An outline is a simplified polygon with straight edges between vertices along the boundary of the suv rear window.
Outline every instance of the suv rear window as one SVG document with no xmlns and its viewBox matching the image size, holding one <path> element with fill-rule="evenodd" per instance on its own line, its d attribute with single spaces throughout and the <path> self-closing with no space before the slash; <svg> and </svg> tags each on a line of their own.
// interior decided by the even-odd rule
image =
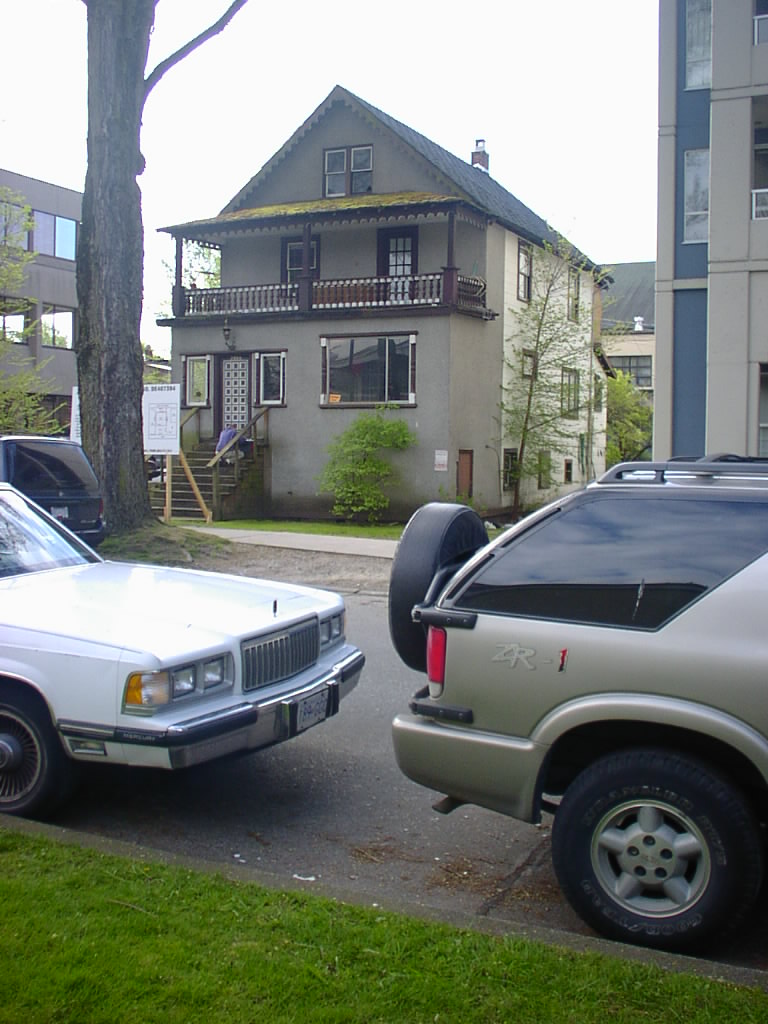
<svg viewBox="0 0 768 1024">
<path fill-rule="evenodd" d="M 658 628 L 702 594 L 716 586 L 768 550 L 768 505 L 754 501 L 678 499 L 667 494 L 663 499 L 649 496 L 603 497 L 567 506 L 505 547 L 480 570 L 454 602 L 458 607 L 522 616 L 643 629 Z"/>
<path fill-rule="evenodd" d="M 55 496 L 66 492 L 79 493 L 95 493 L 98 489 L 98 483 L 79 446 L 73 444 L 29 441 L 8 442 L 6 454 L 9 482 L 25 493 L 39 496 L 51 494 Z"/>
</svg>

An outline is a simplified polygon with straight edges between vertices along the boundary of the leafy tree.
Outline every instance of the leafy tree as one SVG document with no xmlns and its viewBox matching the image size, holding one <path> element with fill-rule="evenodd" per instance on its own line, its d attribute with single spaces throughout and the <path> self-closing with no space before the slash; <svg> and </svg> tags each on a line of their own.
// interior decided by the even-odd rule
<svg viewBox="0 0 768 1024">
<path fill-rule="evenodd" d="M 381 452 L 388 450 L 401 451 L 415 444 L 417 439 L 403 420 L 387 418 L 384 408 L 372 412 L 361 413 L 328 447 L 330 458 L 318 480 L 321 491 L 333 493 L 335 499 L 333 507 L 334 514 L 349 519 L 366 517 L 369 522 L 376 522 L 389 504 L 389 500 L 382 486 L 396 483 L 396 473 Z"/>
<path fill-rule="evenodd" d="M 564 239 L 559 238 L 533 251 L 529 301 L 512 311 L 515 329 L 507 341 L 506 374 L 501 405 L 503 435 L 517 450 L 513 488 L 512 512 L 516 516 L 521 512 L 521 486 L 527 478 L 547 477 L 552 453 L 567 454 L 574 452 L 574 420 L 585 422 L 587 460 L 591 461 L 596 370 L 592 345 L 589 307 L 579 309 L 580 297 L 573 288 L 572 275 L 586 269 L 586 260 Z"/>
<path fill-rule="evenodd" d="M 608 378 L 607 387 L 607 433 L 606 462 L 607 468 L 619 462 L 647 457 L 651 445 L 653 415 L 651 406 L 644 393 L 635 386 L 630 375 L 617 370 L 616 378 Z"/>
<path fill-rule="evenodd" d="M 144 476 L 141 407 L 143 365 L 139 332 L 143 284 L 143 225 L 137 176 L 143 172 L 144 160 L 139 147 L 142 112 L 150 92 L 169 69 L 225 27 L 247 0 L 234 0 L 216 22 L 155 67 L 151 73 L 144 77 L 157 0 L 82 0 L 87 9 L 88 41 L 88 156 L 77 264 L 80 329 L 76 339 L 83 443 L 92 460 L 103 489 L 107 521 L 114 532 L 132 528 L 152 515 Z"/>
<path fill-rule="evenodd" d="M 5 187 L 0 187 L 0 298 L 0 311 L 4 318 L 5 329 L 0 332 L 0 433 L 30 433 L 53 434 L 62 430 L 53 410 L 46 405 L 45 394 L 47 390 L 41 367 L 37 365 L 16 346 L 15 342 L 22 341 L 35 327 L 27 321 L 28 299 L 19 297 L 24 285 L 27 267 L 35 255 L 27 249 L 26 234 L 32 227 L 31 211 L 20 195 Z"/>
</svg>

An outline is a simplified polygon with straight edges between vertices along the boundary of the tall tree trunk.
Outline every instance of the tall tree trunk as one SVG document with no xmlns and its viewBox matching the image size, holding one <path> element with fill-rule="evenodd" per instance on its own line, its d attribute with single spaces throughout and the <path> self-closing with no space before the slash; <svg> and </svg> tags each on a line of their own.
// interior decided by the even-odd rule
<svg viewBox="0 0 768 1024">
<path fill-rule="evenodd" d="M 144 469 L 141 406 L 143 389 L 140 332 L 143 285 L 143 229 L 140 192 L 136 179 L 143 169 L 139 137 L 145 94 L 144 75 L 156 0 L 84 0 L 88 9 L 88 156 L 77 264 L 80 327 L 76 342 L 83 444 L 102 484 L 108 528 L 116 532 L 136 526 L 151 516 Z"/>
</svg>

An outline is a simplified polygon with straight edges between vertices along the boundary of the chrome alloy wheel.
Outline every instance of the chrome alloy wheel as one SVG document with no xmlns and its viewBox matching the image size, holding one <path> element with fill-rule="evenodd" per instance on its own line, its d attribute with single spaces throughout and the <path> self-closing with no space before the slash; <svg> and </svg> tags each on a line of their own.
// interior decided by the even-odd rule
<svg viewBox="0 0 768 1024">
<path fill-rule="evenodd" d="M 680 914 L 693 906 L 707 889 L 710 880 L 711 863 L 708 845 L 703 835 L 693 822 L 678 809 L 662 802 L 643 802 L 631 801 L 612 808 L 595 827 L 591 849 L 591 864 L 598 882 L 614 901 L 635 914 L 661 918 Z"/>
</svg>

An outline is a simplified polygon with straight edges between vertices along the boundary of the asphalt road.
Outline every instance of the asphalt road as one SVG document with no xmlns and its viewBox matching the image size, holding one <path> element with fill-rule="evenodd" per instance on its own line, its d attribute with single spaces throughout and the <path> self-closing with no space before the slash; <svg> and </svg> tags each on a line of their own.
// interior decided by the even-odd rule
<svg viewBox="0 0 768 1024">
<path fill-rule="evenodd" d="M 471 806 L 442 817 L 430 807 L 435 795 L 403 778 L 395 763 L 390 740 L 390 721 L 423 679 L 403 666 L 393 651 L 388 637 L 386 599 L 383 594 L 348 594 L 348 637 L 366 652 L 367 662 L 360 685 L 342 705 L 339 715 L 286 744 L 240 759 L 213 763 L 177 773 L 147 772 L 107 767 L 90 770 L 79 794 L 55 819 L 53 825 L 103 840 L 128 842 L 164 856 L 191 858 L 217 870 L 286 887 L 298 887 L 353 902 L 416 913 L 461 924 L 654 960 L 718 976 L 735 966 L 735 980 L 768 988 L 768 916 L 765 903 L 756 909 L 753 925 L 706 962 L 667 958 L 598 940 L 564 902 L 550 865 L 548 824 L 529 826 Z"/>
</svg>

